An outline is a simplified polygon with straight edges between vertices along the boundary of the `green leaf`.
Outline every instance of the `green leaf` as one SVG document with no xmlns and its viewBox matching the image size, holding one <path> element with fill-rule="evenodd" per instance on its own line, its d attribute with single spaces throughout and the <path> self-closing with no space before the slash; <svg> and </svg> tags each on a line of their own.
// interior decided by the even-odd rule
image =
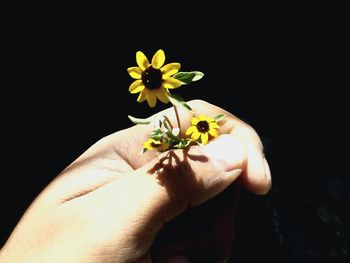
<svg viewBox="0 0 350 263">
<path fill-rule="evenodd" d="M 195 81 L 197 81 L 203 78 L 204 75 L 205 74 L 199 71 L 193 71 L 191 72 L 196 74 L 195 75 L 193 79 L 192 78 L 193 83 Z"/>
<path fill-rule="evenodd" d="M 153 120 L 153 115 L 152 117 L 141 119 L 143 118 L 136 118 L 130 115 L 128 115 L 128 117 L 133 123 L 138 124 L 150 124 Z"/>
<path fill-rule="evenodd" d="M 168 136 L 170 140 L 177 142 L 181 139 L 180 138 L 172 133 L 173 132 L 169 131 L 165 133 L 168 135 Z"/>
<path fill-rule="evenodd" d="M 186 138 L 182 140 L 183 148 L 184 148 L 190 145 L 191 141 L 190 139 Z"/>
<path fill-rule="evenodd" d="M 158 129 L 157 129 L 153 131 L 152 132 L 150 136 L 150 138 L 151 138 L 156 141 L 160 141 L 164 134 L 164 132 L 162 130 Z"/>
<path fill-rule="evenodd" d="M 190 72 L 179 72 L 177 73 L 173 76 L 174 78 L 179 80 L 185 84 L 188 84 L 192 82 L 200 80 L 204 75 L 205 74 L 199 71 L 192 71 Z"/>
<path fill-rule="evenodd" d="M 184 138 L 186 139 L 182 139 L 177 143 L 172 146 L 176 149 L 183 149 L 190 145 L 191 141 L 192 140 L 188 139 Z"/>
<path fill-rule="evenodd" d="M 178 106 L 183 108 L 189 111 L 190 112 L 192 112 L 192 109 L 185 101 L 181 96 L 173 94 L 169 94 L 169 98 L 171 103 L 175 106 Z"/>
<path fill-rule="evenodd" d="M 225 115 L 224 114 L 220 114 L 216 116 L 213 118 L 217 121 L 215 122 L 218 122 L 224 119 L 225 117 Z"/>
</svg>

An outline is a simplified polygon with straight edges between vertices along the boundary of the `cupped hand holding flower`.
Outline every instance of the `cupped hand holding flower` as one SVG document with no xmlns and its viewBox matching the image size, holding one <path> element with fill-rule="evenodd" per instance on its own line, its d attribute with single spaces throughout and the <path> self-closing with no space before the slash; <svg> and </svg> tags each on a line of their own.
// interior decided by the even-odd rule
<svg viewBox="0 0 350 263">
<path fill-rule="evenodd" d="M 203 146 L 194 144 L 185 149 L 176 149 L 157 154 L 154 150 L 140 155 L 143 145 L 154 128 L 150 125 L 137 125 L 110 135 L 97 142 L 70 165 L 43 191 L 28 209 L 0 252 L 0 262 L 42 262 L 89 263 L 152 262 L 172 262 L 169 260 L 189 260 L 186 262 L 221 262 L 228 258 L 234 238 L 235 204 L 237 200 L 233 191 L 229 188 L 234 182 L 238 182 L 255 193 L 263 194 L 269 191 L 271 180 L 268 165 L 262 154 L 262 144 L 254 129 L 231 114 L 211 104 L 201 101 L 188 102 L 193 111 L 209 116 L 226 115 L 218 131 L 220 135 Z M 184 132 L 191 124 L 192 113 L 179 109 L 179 115 Z M 177 121 L 172 108 L 155 115 L 168 117 L 169 121 L 175 128 Z M 220 194 L 226 189 L 226 199 L 220 199 Z M 215 206 L 207 200 L 216 199 Z M 192 126 L 198 125 L 197 121 L 192 121 Z M 215 124 L 208 131 L 214 132 Z M 212 120 L 204 119 L 210 124 Z"/>
</svg>

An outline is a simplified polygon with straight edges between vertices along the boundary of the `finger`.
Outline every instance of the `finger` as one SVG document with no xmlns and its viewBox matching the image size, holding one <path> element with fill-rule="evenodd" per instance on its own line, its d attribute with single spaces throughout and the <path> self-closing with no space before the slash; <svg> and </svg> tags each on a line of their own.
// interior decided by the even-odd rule
<svg viewBox="0 0 350 263">
<path fill-rule="evenodd" d="M 248 157 L 246 166 L 242 174 L 239 179 L 240 183 L 246 187 L 250 191 L 262 195 L 267 193 L 271 187 L 271 178 L 269 173 L 268 175 L 265 167 L 268 166 L 267 162 L 261 150 L 258 149 L 254 146 L 250 144 L 247 144 L 246 147 Z"/>
<path fill-rule="evenodd" d="M 241 184 L 250 191 L 259 194 L 266 194 L 270 190 L 272 185 L 270 168 L 266 159 L 263 153 L 263 145 L 256 131 L 249 125 L 230 113 L 214 105 L 208 104 L 202 101 L 194 101 L 193 104 L 199 115 L 202 112 L 207 115 L 213 114 L 212 116 L 219 114 L 224 113 L 226 117 L 226 123 L 225 121 L 218 131 L 222 134 L 228 133 L 233 134 L 241 139 L 245 144 L 247 155 L 247 162 L 240 179 Z"/>
</svg>

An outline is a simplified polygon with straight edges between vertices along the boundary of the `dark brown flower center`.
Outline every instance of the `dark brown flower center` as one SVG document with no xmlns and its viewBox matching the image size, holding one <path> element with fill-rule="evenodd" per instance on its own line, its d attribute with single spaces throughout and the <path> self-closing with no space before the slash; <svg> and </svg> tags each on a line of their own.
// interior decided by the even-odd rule
<svg viewBox="0 0 350 263">
<path fill-rule="evenodd" d="M 142 81 L 146 88 L 151 89 L 156 89 L 160 87 L 161 87 L 162 81 L 162 74 L 160 70 L 158 69 L 156 69 L 151 66 L 145 70 L 142 74 Z"/>
<path fill-rule="evenodd" d="M 202 133 L 208 132 L 209 130 L 209 125 L 207 121 L 199 121 L 196 126 L 198 131 Z"/>
</svg>

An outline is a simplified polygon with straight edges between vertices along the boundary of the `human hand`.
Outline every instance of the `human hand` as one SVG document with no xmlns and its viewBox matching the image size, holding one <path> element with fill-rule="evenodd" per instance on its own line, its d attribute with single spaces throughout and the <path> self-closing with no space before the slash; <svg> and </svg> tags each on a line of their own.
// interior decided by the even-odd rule
<svg viewBox="0 0 350 263">
<path fill-rule="evenodd" d="M 237 200 L 233 182 L 237 181 L 249 190 L 258 194 L 266 194 L 271 186 L 271 177 L 268 165 L 262 153 L 263 147 L 257 134 L 251 127 L 226 111 L 203 101 L 188 102 L 194 111 L 209 116 L 213 116 L 224 113 L 226 117 L 219 130 L 221 135 L 204 146 L 193 146 L 188 149 L 168 151 L 158 155 L 151 151 L 141 154 L 143 142 L 147 140 L 152 127 L 144 125 L 137 125 L 105 137 L 91 147 L 69 166 L 52 182 L 45 188 L 28 209 L 0 252 L 0 262 L 152 262 L 170 262 L 170 256 L 177 255 L 176 260 L 184 262 L 185 258 L 178 255 L 187 256 L 195 262 L 198 251 L 220 263 L 228 257 L 234 236 L 233 226 L 235 215 L 232 210 Z M 211 238 L 205 238 L 206 232 L 198 236 L 187 232 L 175 238 L 170 237 L 182 231 L 190 231 L 192 227 L 184 229 L 184 224 L 203 221 L 214 224 L 210 230 Z M 187 128 L 191 117 L 189 113 L 180 111 L 182 128 Z M 218 198 L 225 189 L 226 198 L 215 203 L 216 211 L 213 215 L 209 199 Z M 158 114 L 167 115 L 176 127 L 176 118 L 170 109 Z M 176 231 L 163 231 L 175 226 Z M 200 211 L 193 207 L 204 207 Z M 184 219 L 181 214 L 190 216 Z M 206 210 L 206 203 L 211 208 Z"/>
</svg>

